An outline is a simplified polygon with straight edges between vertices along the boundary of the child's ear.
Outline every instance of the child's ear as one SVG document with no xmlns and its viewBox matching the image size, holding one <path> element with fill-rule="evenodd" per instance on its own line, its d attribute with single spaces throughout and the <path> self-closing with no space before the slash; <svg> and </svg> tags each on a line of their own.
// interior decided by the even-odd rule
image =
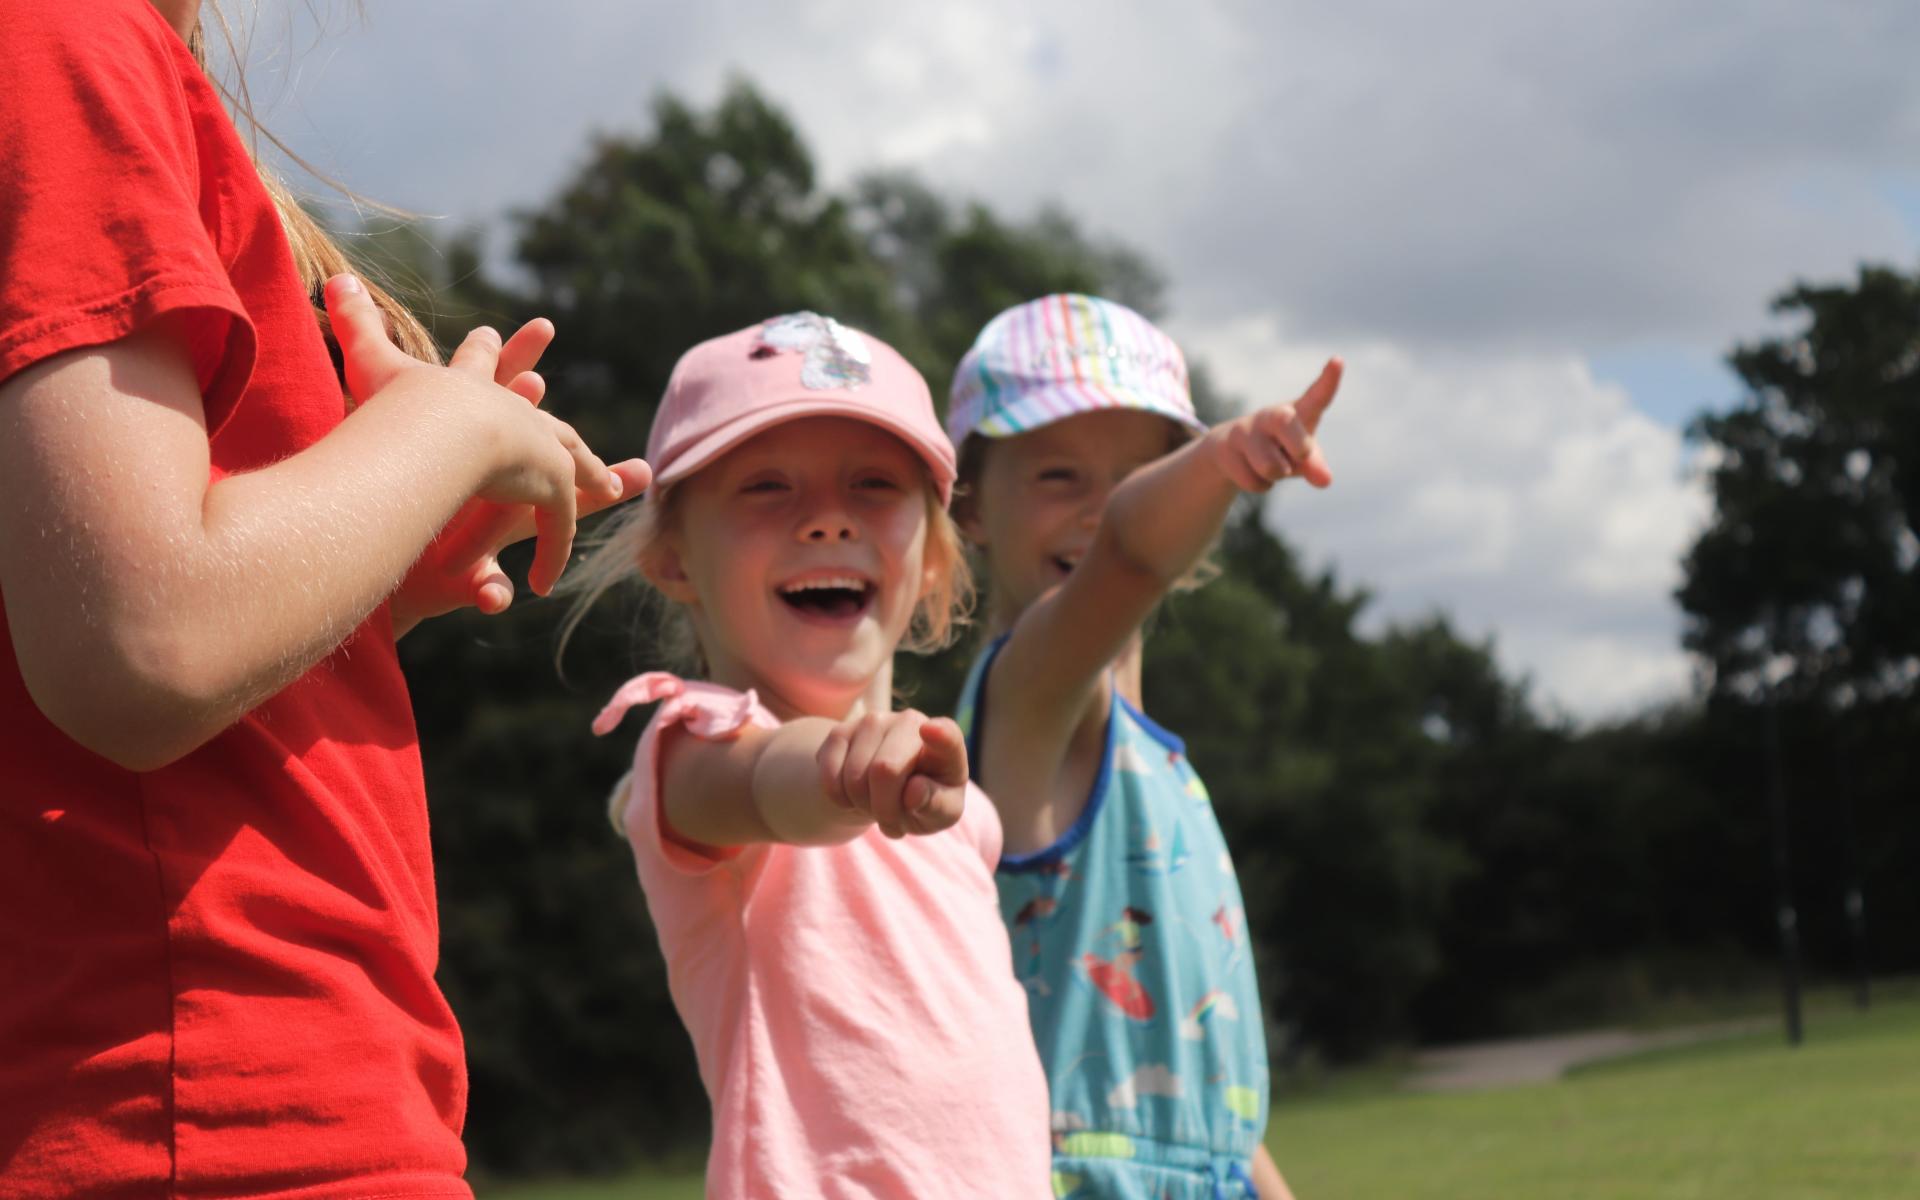
<svg viewBox="0 0 1920 1200">
<path fill-rule="evenodd" d="M 653 587 L 669 599 L 682 604 L 693 604 L 697 599 L 697 594 L 686 570 L 680 547 L 672 537 L 663 539 L 647 553 L 642 556 L 639 565 L 642 573 Z"/>
<path fill-rule="evenodd" d="M 977 504 L 970 494 L 956 492 L 949 512 L 956 526 L 969 544 L 983 548 L 987 542 L 984 525 L 979 517 Z"/>
</svg>

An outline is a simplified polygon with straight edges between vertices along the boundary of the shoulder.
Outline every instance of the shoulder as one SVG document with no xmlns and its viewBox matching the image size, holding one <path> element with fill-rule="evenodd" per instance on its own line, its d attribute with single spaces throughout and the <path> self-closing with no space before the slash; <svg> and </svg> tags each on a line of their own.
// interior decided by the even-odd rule
<svg viewBox="0 0 1920 1200">
<path fill-rule="evenodd" d="M 677 836 L 664 816 L 661 737 L 669 731 L 681 730 L 705 741 L 729 741 L 750 727 L 776 729 L 780 723 L 751 690 L 744 693 L 718 685 L 684 679 L 666 672 L 646 672 L 622 684 L 592 723 L 593 732 L 602 737 L 614 731 L 633 707 L 658 704 L 638 743 L 630 773 L 619 782 L 609 802 L 609 817 L 615 829 L 626 836 L 636 853 L 642 878 L 650 893 L 666 888 L 674 876 L 702 876 L 721 863 L 738 858 L 739 850 L 720 851 Z"/>
<path fill-rule="evenodd" d="M 115 81 L 135 77 L 143 66 L 159 66 L 170 72 L 182 61 L 192 62 L 187 47 L 149 0 L 91 0 L 85 4 L 66 0 L 9 0 L 0 7 L 0 35 L 9 51 L 0 62 L 0 70 L 12 75 L 33 71 L 57 71 L 88 64 L 111 70 Z"/>
<path fill-rule="evenodd" d="M 650 734 L 676 725 L 705 740 L 726 740 L 748 727 L 777 728 L 781 722 L 761 703 L 753 690 L 742 692 L 720 685 L 684 679 L 667 672 L 645 672 L 619 687 L 592 723 L 594 734 L 603 736 L 615 730 L 630 709 L 657 702 L 660 706 L 647 727 Z"/>
<path fill-rule="evenodd" d="M 172 173 L 194 173 L 197 105 L 218 107 L 218 101 L 185 44 L 147 0 L 101 0 L 96 4 L 49 0 L 8 0 L 0 6 L 0 87 L 8 101 L 0 110 L 0 148 L 25 188 L 42 178 L 57 180 L 70 169 L 97 170 L 102 162 L 124 161 L 134 179 L 160 162 Z"/>
</svg>

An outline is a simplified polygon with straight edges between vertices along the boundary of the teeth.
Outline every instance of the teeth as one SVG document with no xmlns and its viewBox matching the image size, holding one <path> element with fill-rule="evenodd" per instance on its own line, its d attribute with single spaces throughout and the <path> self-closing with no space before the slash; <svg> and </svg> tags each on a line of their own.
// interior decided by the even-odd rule
<svg viewBox="0 0 1920 1200">
<path fill-rule="evenodd" d="M 780 590 L 783 594 L 793 594 L 813 590 L 848 590 L 864 592 L 867 586 L 865 581 L 856 577 L 845 576 L 843 577 L 827 577 L 804 580 L 783 586 Z"/>
</svg>

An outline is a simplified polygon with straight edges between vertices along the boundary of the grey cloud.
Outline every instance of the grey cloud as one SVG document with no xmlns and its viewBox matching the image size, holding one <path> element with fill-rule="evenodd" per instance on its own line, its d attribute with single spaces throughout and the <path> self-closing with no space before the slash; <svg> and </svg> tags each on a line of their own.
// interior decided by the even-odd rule
<svg viewBox="0 0 1920 1200">
<path fill-rule="evenodd" d="M 1920 6 L 1898 0 L 1819 6 L 1784 0 L 1679 5 L 1628 0 L 1539 5 L 1502 0 L 1324 6 L 1235 0 L 1126 9 L 1077 0 L 1037 7 L 998 1 L 943 10 L 865 3 L 662 5 L 560 0 L 541 5 L 371 5 L 366 29 L 337 32 L 302 66 L 287 127 L 297 144 L 375 196 L 472 219 L 540 200 L 578 157 L 590 129 L 637 127 L 658 88 L 711 97 L 731 70 L 767 82 L 842 177 L 902 148 L 903 130 L 985 129 L 977 144 L 929 145 L 918 163 L 944 186 L 1017 207 L 1057 198 L 1096 225 L 1138 243 L 1171 271 L 1182 310 L 1205 317 L 1274 309 L 1313 336 L 1588 350 L 1650 339 L 1716 345 L 1762 318 L 1766 298 L 1796 275 L 1846 272 L 1860 257 L 1908 258 L 1916 235 L 1877 191 L 1880 177 L 1906 166 L 1920 131 L 1920 79 L 1909 60 L 1920 39 Z"/>
<path fill-rule="evenodd" d="M 1313 31 L 1347 70 L 1317 75 L 1312 108 L 1287 107 L 1286 63 L 1241 102 L 1216 158 L 1240 186 L 1203 188 L 1172 236 L 1200 304 L 1227 312 L 1246 308 L 1278 280 L 1286 309 L 1301 327 L 1333 334 L 1528 346 L 1613 344 L 1644 338 L 1719 339 L 1761 314 L 1767 297 L 1797 273 L 1845 271 L 1862 255 L 1905 257 L 1914 237 L 1873 194 L 1873 174 L 1908 158 L 1920 93 L 1907 51 L 1920 40 L 1920 10 L 1904 4 L 1825 7 L 1750 4 L 1716 13 L 1701 5 L 1584 5 L 1568 20 L 1570 6 L 1467 3 L 1379 21 L 1380 6 L 1341 6 L 1337 25 Z M 1290 14 L 1267 17 L 1258 36 L 1283 45 Z"/>
</svg>

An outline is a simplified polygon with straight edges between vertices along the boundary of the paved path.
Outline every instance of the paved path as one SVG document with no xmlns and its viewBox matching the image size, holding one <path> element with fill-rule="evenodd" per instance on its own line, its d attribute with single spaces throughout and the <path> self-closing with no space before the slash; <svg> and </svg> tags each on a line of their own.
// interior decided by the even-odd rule
<svg viewBox="0 0 1920 1200">
<path fill-rule="evenodd" d="M 1621 1029 L 1597 1030 L 1574 1034 L 1462 1044 L 1425 1050 L 1416 1054 L 1413 1070 L 1402 1087 L 1414 1091 L 1463 1091 L 1555 1081 L 1575 1066 L 1672 1045 L 1680 1045 L 1764 1029 L 1773 1022 L 1762 1019 L 1729 1022 L 1648 1033 Z"/>
</svg>

